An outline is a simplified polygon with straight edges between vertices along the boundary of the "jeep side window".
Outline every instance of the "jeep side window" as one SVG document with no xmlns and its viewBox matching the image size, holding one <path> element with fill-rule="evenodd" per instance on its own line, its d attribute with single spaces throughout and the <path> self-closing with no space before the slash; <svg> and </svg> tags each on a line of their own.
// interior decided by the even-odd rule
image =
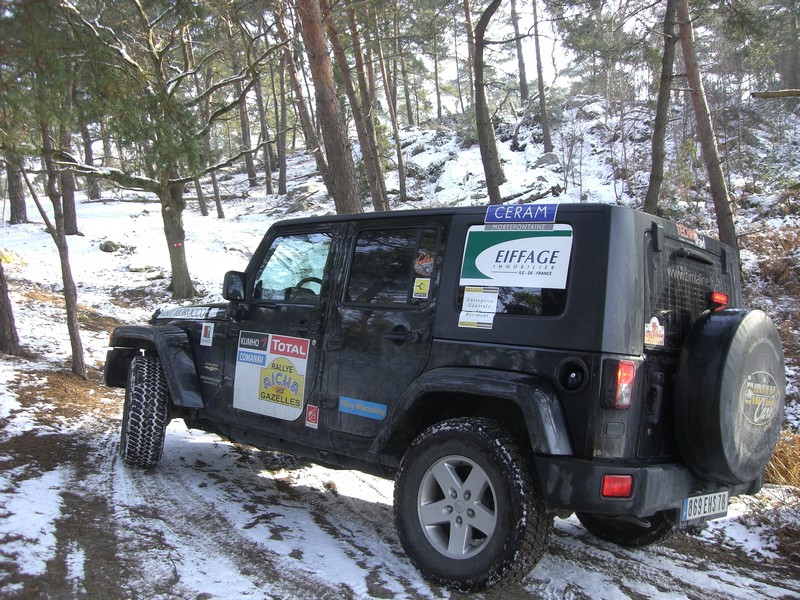
<svg viewBox="0 0 800 600">
<path fill-rule="evenodd" d="M 252 298 L 256 300 L 285 301 L 314 304 L 320 293 L 331 244 L 331 233 L 310 233 L 289 235 L 279 237 L 274 240 L 256 274 Z"/>
<path fill-rule="evenodd" d="M 496 314 L 502 314 L 532 316 L 558 316 L 562 314 L 566 306 L 567 290 L 540 288 L 508 287 L 495 288 L 497 292 Z M 462 311 L 465 287 L 460 286 L 458 296 L 458 309 Z"/>
<path fill-rule="evenodd" d="M 346 292 L 346 301 L 350 303 L 384 305 L 419 305 L 427 303 L 429 287 L 436 263 L 439 233 L 436 228 L 407 228 L 388 230 L 366 230 L 359 234 Z"/>
</svg>

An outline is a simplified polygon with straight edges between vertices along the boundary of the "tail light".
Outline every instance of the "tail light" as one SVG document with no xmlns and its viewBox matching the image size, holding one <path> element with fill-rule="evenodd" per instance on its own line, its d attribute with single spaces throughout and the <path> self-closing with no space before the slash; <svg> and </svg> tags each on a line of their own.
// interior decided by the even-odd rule
<svg viewBox="0 0 800 600">
<path fill-rule="evenodd" d="M 603 476 L 601 493 L 603 497 L 612 498 L 631 498 L 633 489 L 633 477 L 630 475 L 612 475 L 608 474 Z"/>
<path fill-rule="evenodd" d="M 724 308 L 729 305 L 729 295 L 725 293 L 717 291 L 712 291 L 708 296 L 708 308 L 713 311 L 715 311 Z"/>
<path fill-rule="evenodd" d="M 636 363 L 629 361 L 623 360 L 619 362 L 617 371 L 615 397 L 614 400 L 614 407 L 618 409 L 626 409 L 630 408 L 633 399 L 634 383 L 636 368 Z"/>
</svg>

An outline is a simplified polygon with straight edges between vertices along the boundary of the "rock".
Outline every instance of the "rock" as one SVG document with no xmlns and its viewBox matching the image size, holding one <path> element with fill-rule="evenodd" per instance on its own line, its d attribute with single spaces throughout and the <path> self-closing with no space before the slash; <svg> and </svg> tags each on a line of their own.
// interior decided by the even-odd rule
<svg viewBox="0 0 800 600">
<path fill-rule="evenodd" d="M 559 165 L 560 161 L 558 157 L 555 153 L 551 152 L 550 153 L 546 153 L 537 159 L 532 168 L 544 167 L 545 166 Z"/>
<path fill-rule="evenodd" d="M 121 247 L 121 244 L 110 240 L 104 240 L 99 246 L 100 250 L 104 252 L 111 253 L 118 251 Z"/>
</svg>

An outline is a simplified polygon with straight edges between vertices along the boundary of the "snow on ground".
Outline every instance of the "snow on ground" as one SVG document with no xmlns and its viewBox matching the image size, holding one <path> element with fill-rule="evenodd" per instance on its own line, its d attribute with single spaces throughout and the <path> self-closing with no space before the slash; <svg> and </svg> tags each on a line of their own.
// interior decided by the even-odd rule
<svg viewBox="0 0 800 600">
<path fill-rule="evenodd" d="M 403 554 L 391 524 L 392 483 L 355 472 L 334 470 L 281 455 L 239 447 L 210 434 L 187 430 L 180 420 L 169 424 L 163 461 L 151 474 L 124 469 L 116 455 L 121 401 L 120 391 L 94 386 L 87 395 L 96 403 L 84 412 L 65 412 L 45 399 L 30 399 L 25 391 L 36 390 L 67 365 L 70 350 L 62 306 L 47 299 L 62 289 L 57 252 L 32 204 L 27 211 L 32 224 L 0 228 L 0 244 L 21 343 L 32 356 L 24 359 L 0 359 L 0 597 L 24 597 L 58 571 L 68 597 L 98 597 L 98 581 L 105 582 L 107 597 L 254 598 L 427 598 L 451 596 L 445 590 L 429 588 Z M 539 566 L 519 585 L 487 596 L 494 598 L 757 598 L 800 597 L 800 571 L 778 555 L 773 528 L 757 524 L 751 503 L 735 500 L 728 517 L 715 522 L 703 532 L 657 548 L 627 551 L 592 539 L 575 518 L 557 519 L 551 546 Z M 158 203 L 110 191 L 105 202 L 79 202 L 78 215 L 82 236 L 69 237 L 70 259 L 82 307 L 129 324 L 146 320 L 157 306 L 170 303 L 167 291 L 169 265 Z M 202 217 L 191 200 L 184 219 L 189 268 L 203 300 L 220 300 L 221 281 L 226 270 L 241 270 L 270 224 L 280 217 L 332 213 L 332 205 L 306 181 L 313 161 L 300 154 L 293 156 L 290 179 L 306 185 L 287 200 L 247 187 L 237 175 L 222 183 L 241 198 L 224 203 L 226 218 Z M 461 149 L 454 137 L 426 130 L 415 134 L 419 149 L 407 148 L 409 167 L 419 174 L 411 185 L 409 208 L 485 203 L 478 148 Z M 532 145 L 522 153 L 501 149 L 507 176 L 504 194 L 550 189 L 564 177 L 556 166 L 533 167 L 540 156 Z M 85 328 L 82 335 L 88 366 L 99 370 L 106 356 L 107 330 Z M 615 185 L 588 156 L 583 170 L 593 189 L 592 200 L 614 201 Z M 49 440 L 62 451 L 48 464 L 22 464 L 18 453 L 32 441 Z M 303 196 L 309 208 L 287 216 L 284 208 Z M 92 534 L 65 534 L 66 524 L 76 521 Z M 107 239 L 123 245 L 116 253 L 102 252 L 98 246 Z M 581 188 L 573 188 L 558 200 L 578 201 Z M 112 573 L 106 580 L 97 563 Z M 88 505 L 95 512 L 87 526 Z"/>
</svg>

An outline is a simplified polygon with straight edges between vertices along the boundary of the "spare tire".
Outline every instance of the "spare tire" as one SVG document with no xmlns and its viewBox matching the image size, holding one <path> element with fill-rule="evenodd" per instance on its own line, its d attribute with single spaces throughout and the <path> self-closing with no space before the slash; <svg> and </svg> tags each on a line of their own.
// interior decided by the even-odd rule
<svg viewBox="0 0 800 600">
<path fill-rule="evenodd" d="M 778 333 L 770 318 L 760 310 L 728 309 L 704 313 L 693 325 L 684 343 L 678 368 L 674 404 L 677 442 L 684 461 L 696 477 L 726 484 L 739 484 L 753 481 L 761 475 L 771 456 L 781 430 L 785 392 L 785 371 L 783 351 Z"/>
</svg>

